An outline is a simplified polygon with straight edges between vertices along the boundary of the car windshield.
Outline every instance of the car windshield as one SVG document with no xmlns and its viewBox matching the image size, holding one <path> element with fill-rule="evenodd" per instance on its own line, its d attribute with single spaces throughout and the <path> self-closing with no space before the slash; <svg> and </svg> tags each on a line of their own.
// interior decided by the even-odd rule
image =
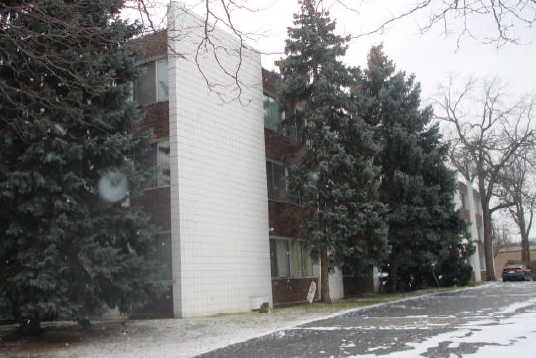
<svg viewBox="0 0 536 358">
<path fill-rule="evenodd" d="M 504 268 L 505 270 L 507 269 L 511 269 L 524 268 L 524 266 L 520 265 L 509 265 Z"/>
</svg>

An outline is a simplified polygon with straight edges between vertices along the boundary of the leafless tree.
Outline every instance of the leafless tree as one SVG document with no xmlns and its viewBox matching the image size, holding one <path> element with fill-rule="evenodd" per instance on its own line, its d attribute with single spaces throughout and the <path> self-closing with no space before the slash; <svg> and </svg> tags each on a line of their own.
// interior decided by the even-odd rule
<svg viewBox="0 0 536 358">
<path fill-rule="evenodd" d="M 505 202 L 509 202 L 513 204 L 507 209 L 510 215 L 517 226 L 521 237 L 521 261 L 528 264 L 531 260 L 530 256 L 529 237 L 536 209 L 536 192 L 535 188 L 536 182 L 533 159 L 534 154 L 533 149 L 515 157 L 505 168 L 501 182 L 504 195 L 501 199 Z"/>
<path fill-rule="evenodd" d="M 71 70 L 74 66 L 72 59 L 57 55 L 43 47 L 47 43 L 65 44 L 71 46 L 71 40 L 76 39 L 81 52 L 88 42 L 114 46 L 119 42 L 126 42 L 128 38 L 119 39 L 97 27 L 80 26 L 76 20 L 91 11 L 91 6 L 97 5 L 76 1 L 62 1 L 58 0 L 46 1 L 7 0 L 0 3 L 0 65 L 13 71 L 13 77 L 20 79 L 18 83 L 9 84 L 5 83 L 0 87 L 0 95 L 6 95 L 10 91 L 20 91 L 28 100 L 26 104 L 12 103 L 13 107 L 20 107 L 21 112 L 30 111 L 38 112 L 51 110 L 58 104 L 35 93 L 23 92 L 26 87 L 23 81 L 40 81 L 43 69 L 59 78 L 65 88 L 79 88 L 89 92 L 102 91 L 103 83 L 93 83 L 91 76 L 84 76 Z M 236 98 L 240 100 L 240 91 L 245 85 L 241 80 L 240 74 L 243 54 L 246 47 L 246 42 L 253 36 L 235 25 L 235 12 L 262 12 L 262 8 L 255 9 L 243 0 L 217 1 L 210 0 L 199 0 L 188 5 L 180 1 L 186 11 L 194 9 L 202 19 L 204 35 L 199 41 L 198 48 L 199 54 L 210 52 L 215 56 L 222 52 L 214 38 L 214 27 L 224 28 L 238 39 L 238 45 L 233 49 L 224 49 L 227 55 L 235 56 L 238 60 L 235 68 L 226 68 L 220 64 L 220 70 L 225 72 L 233 89 L 237 93 Z M 110 13 L 116 13 L 122 9 L 125 18 L 130 21 L 137 20 L 142 26 L 141 35 L 166 28 L 167 4 L 159 0 L 104 0 L 97 4 L 104 8 L 108 7 Z M 214 83 L 200 66 L 199 69 L 209 88 L 215 91 L 230 92 L 229 88 L 220 89 L 221 83 Z M 52 28 L 63 29 L 55 32 L 44 31 L 31 25 L 38 22 L 48 23 Z M 76 59 L 79 64 L 96 62 L 87 56 L 81 56 Z M 25 23 L 18 22 L 14 27 L 15 21 L 24 13 Z M 18 57 L 13 59 L 12 48 L 17 48 Z M 114 83 L 111 76 L 103 82 Z M 172 37 L 179 37 L 185 34 L 175 33 Z M 73 109 L 81 104 L 72 102 Z M 54 10 L 61 8 L 62 12 Z M 32 74 L 34 68 L 38 70 Z M 63 106 L 66 99 L 62 99 Z"/>
<path fill-rule="evenodd" d="M 506 43 L 520 43 L 516 29 L 532 26 L 536 20 L 536 0 L 506 0 L 502 1 L 488 0 L 418 0 L 414 2 L 408 2 L 407 6 L 397 6 L 397 11 L 373 28 L 362 31 L 350 29 L 356 38 L 383 32 L 400 20 L 424 13 L 428 14 L 427 21 L 420 25 L 420 31 L 425 32 L 437 26 L 442 26 L 444 34 L 457 33 L 458 38 L 474 36 L 474 21 L 483 17 L 495 24 L 496 31 L 483 40 L 499 45 Z M 258 5 L 246 0 L 182 0 L 177 2 L 186 9 L 193 10 L 203 18 L 205 26 L 205 36 L 199 44 L 200 49 L 215 46 L 211 38 L 215 26 L 223 28 L 237 37 L 240 43 L 235 53 L 239 54 L 247 41 L 262 34 L 247 32 L 238 21 L 237 13 L 248 14 L 250 18 L 263 15 L 263 11 L 270 7 L 270 2 Z M 138 19 L 144 27 L 144 32 L 151 32 L 165 28 L 166 24 L 167 2 L 160 0 L 128 0 L 124 2 L 125 13 L 130 17 Z M 327 8 L 341 7 L 345 12 L 363 13 L 367 0 L 319 0 L 318 5 Z M 0 3 L 0 23 L 3 27 L 18 12 L 30 6 L 30 2 L 10 0 Z M 43 12 L 38 11 L 41 6 L 71 6 L 75 15 L 81 6 L 79 2 L 67 2 L 52 1 L 31 7 L 36 16 L 43 16 Z M 239 86 L 238 69 L 235 71 L 227 71 L 229 76 L 233 77 Z M 60 67 L 62 62 L 55 59 L 42 59 L 42 61 L 56 62 Z M 27 39 L 30 33 L 21 33 L 21 39 Z M 63 20 L 50 17 L 49 21 L 53 23 Z M 388 7 L 387 0 L 375 2 Z M 456 30 L 458 21 L 462 24 L 460 29 Z M 121 1 L 108 1 L 117 5 Z M 272 3 L 284 0 L 271 0 Z M 20 29 L 27 32 L 29 29 Z"/>
<path fill-rule="evenodd" d="M 243 82 L 241 78 L 241 72 L 245 54 L 248 46 L 249 41 L 253 42 L 254 38 L 260 35 L 243 29 L 237 22 L 239 17 L 245 13 L 253 16 L 258 13 L 260 17 L 265 8 L 253 5 L 246 0 L 194 0 L 190 1 L 175 1 L 176 5 L 195 16 L 199 17 L 200 23 L 197 28 L 186 28 L 167 32 L 168 40 L 168 49 L 171 56 L 184 56 L 172 45 L 172 41 L 179 41 L 192 32 L 198 33 L 201 29 L 203 36 L 195 38 L 197 49 L 195 60 L 198 71 L 202 77 L 208 89 L 219 96 L 224 102 L 229 99 L 228 93 L 233 92 L 237 94 L 229 100 L 242 100 L 241 96 L 244 86 L 250 85 Z M 135 18 L 143 24 L 144 34 L 166 29 L 170 6 L 159 0 L 127 0 L 125 8 L 127 16 Z M 202 64 L 202 58 L 209 56 L 215 59 L 218 69 L 230 80 L 225 83 L 212 78 Z M 223 48 L 216 34 L 216 29 L 221 29 L 233 35 L 237 40 L 237 45 L 232 48 Z M 235 58 L 235 65 L 231 67 L 224 65 L 222 56 L 231 56 Z"/>
<path fill-rule="evenodd" d="M 370 28 L 347 28 L 355 39 L 375 34 L 382 34 L 403 19 L 423 19 L 418 26 L 421 33 L 425 33 L 434 28 L 441 28 L 443 34 L 457 36 L 458 47 L 464 37 L 474 38 L 498 47 L 507 43 L 519 44 L 523 42 L 518 30 L 531 27 L 536 21 L 536 0 L 504 0 L 500 1 L 490 0 L 425 0 L 407 1 L 403 4 L 389 0 L 377 0 L 373 4 L 389 8 L 390 16 L 385 17 Z M 215 54 L 218 45 L 213 41 L 213 31 L 216 25 L 231 33 L 239 39 L 239 45 L 232 51 L 239 59 L 248 41 L 264 34 L 248 32 L 238 20 L 245 16 L 251 19 L 263 16 L 265 10 L 278 1 L 289 1 L 287 0 L 273 0 L 257 4 L 247 0 L 183 0 L 176 2 L 186 9 L 193 10 L 203 18 L 205 35 L 199 42 L 199 53 L 209 50 Z M 154 31 L 165 27 L 166 2 L 161 0 L 128 0 L 126 4 L 130 13 L 141 21 L 147 31 Z M 316 5 L 334 11 L 342 11 L 360 16 L 372 17 L 367 12 L 368 0 L 319 0 Z M 243 85 L 240 80 L 240 61 L 233 70 L 219 66 L 233 82 L 233 86 L 240 91 Z M 209 88 L 215 92 L 222 91 L 220 83 L 216 83 L 209 78 L 200 65 L 199 70 Z M 482 20 L 486 20 L 486 24 L 491 24 L 495 30 L 487 33 L 483 37 L 477 33 Z"/>
<path fill-rule="evenodd" d="M 505 201 L 495 201 L 491 200 L 502 195 L 502 181 L 504 172 L 513 161 L 522 156 L 534 146 L 536 137 L 532 125 L 534 102 L 521 99 L 513 103 L 508 103 L 503 87 L 496 78 L 482 84 L 470 79 L 458 92 L 451 77 L 448 84 L 442 87 L 442 95 L 436 101 L 437 118 L 443 121 L 453 131 L 449 132 L 451 143 L 450 157 L 453 166 L 468 180 L 476 183 L 480 194 L 483 213 L 485 257 L 488 280 L 496 280 L 493 259 L 493 243 L 492 214 L 498 210 L 511 207 L 513 203 Z"/>
<path fill-rule="evenodd" d="M 511 233 L 509 229 L 506 224 L 499 225 L 493 224 L 493 229 L 492 233 L 493 237 L 493 257 L 495 258 L 500 253 L 506 250 L 510 246 L 512 245 Z"/>
<path fill-rule="evenodd" d="M 495 31 L 482 40 L 495 44 L 499 46 L 506 43 L 519 43 L 519 35 L 516 30 L 523 27 L 530 28 L 536 21 L 536 0 L 504 0 L 500 1 L 490 0 L 420 0 L 403 2 L 387 0 L 375 0 L 375 5 L 389 8 L 391 14 L 372 28 L 360 32 L 352 31 L 357 38 L 373 34 L 383 33 L 398 21 L 407 18 L 414 18 L 418 15 L 425 14 L 427 18 L 419 27 L 422 34 L 436 27 L 440 27 L 445 35 L 455 33 L 460 40 L 463 36 L 475 37 L 476 28 L 475 21 L 485 19 L 494 25 Z M 207 24 L 216 24 L 226 28 L 239 37 L 247 37 L 251 34 L 243 33 L 234 21 L 234 11 L 244 11 L 254 15 L 263 16 L 263 10 L 269 7 L 271 1 L 258 5 L 246 0 L 198 0 L 184 1 L 176 1 L 186 8 L 194 8 L 207 20 Z M 157 0 L 128 0 L 127 6 L 136 12 L 147 28 L 153 30 L 163 25 L 163 1 Z M 325 9 L 341 10 L 359 15 L 371 16 L 364 12 L 371 0 L 321 0 L 316 3 Z M 284 1 L 289 0 L 272 0 L 271 2 Z"/>
<path fill-rule="evenodd" d="M 418 0 L 416 1 L 406 1 L 407 5 L 403 6 L 397 11 L 374 27 L 356 35 L 361 37 L 385 32 L 398 21 L 407 18 L 414 18 L 418 15 L 422 14 L 426 15 L 426 19 L 419 26 L 420 32 L 425 33 L 433 28 L 440 27 L 444 35 L 454 34 L 458 40 L 458 46 L 461 39 L 465 37 L 476 38 L 484 42 L 496 45 L 498 47 L 507 43 L 519 44 L 523 42 L 517 30 L 524 27 L 529 28 L 536 22 L 536 0 L 505 0 L 499 1 L 491 0 Z M 362 13 L 361 8 L 370 1 L 364 0 L 357 1 L 347 0 L 323 0 L 330 6 L 342 6 L 345 10 L 357 13 Z M 479 20 L 487 20 L 496 30 L 482 38 L 476 34 L 479 26 L 475 24 Z M 374 3 L 388 6 L 387 1 L 380 1 Z"/>
</svg>

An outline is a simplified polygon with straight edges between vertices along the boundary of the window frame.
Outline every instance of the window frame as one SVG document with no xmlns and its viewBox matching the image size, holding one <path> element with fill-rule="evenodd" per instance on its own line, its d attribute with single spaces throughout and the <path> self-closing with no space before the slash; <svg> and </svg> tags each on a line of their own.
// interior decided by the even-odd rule
<svg viewBox="0 0 536 358">
<path fill-rule="evenodd" d="M 459 196 L 460 196 L 461 206 L 464 209 L 468 209 L 467 204 L 467 193 L 460 191 Z"/>
<path fill-rule="evenodd" d="M 150 143 L 151 148 L 142 161 L 142 165 L 144 169 L 152 170 L 153 172 L 151 176 L 144 184 L 144 190 L 171 186 L 170 185 L 171 174 L 170 171 L 170 143 L 169 138 L 165 138 Z M 163 154 L 159 155 L 159 153 L 163 153 L 160 148 L 167 148 L 167 154 Z M 167 160 L 163 159 L 167 157 Z"/>
<path fill-rule="evenodd" d="M 482 212 L 480 198 L 473 196 L 473 200 L 475 208 L 475 213 L 478 214 L 482 214 Z"/>
<path fill-rule="evenodd" d="M 299 239 L 280 237 L 270 237 L 270 253 L 271 273 L 272 279 L 287 278 L 309 278 L 314 277 L 314 272 L 313 267 L 314 263 L 309 253 L 305 247 L 305 240 Z M 286 253 L 285 256 L 277 256 L 281 249 L 286 249 Z M 299 256 L 299 260 L 296 260 L 297 255 Z M 283 267 L 283 271 L 279 269 Z M 278 243 L 280 244 L 278 248 Z"/>
<path fill-rule="evenodd" d="M 275 97 L 267 93 L 263 93 L 263 111 L 264 127 L 277 132 L 281 123 L 284 118 L 284 112 L 281 111 L 281 107 L 279 103 Z M 278 114 L 274 116 L 275 112 Z"/>
<path fill-rule="evenodd" d="M 162 231 L 154 234 L 153 238 L 153 242 L 155 250 L 152 254 L 146 256 L 147 261 L 155 263 L 161 268 L 160 277 L 160 281 L 173 281 L 172 266 L 172 252 L 171 235 L 171 231 Z M 163 249 L 166 243 L 168 244 L 169 248 Z"/>
<path fill-rule="evenodd" d="M 286 202 L 288 193 L 287 181 L 288 173 L 287 167 L 281 163 L 267 159 L 266 162 L 267 186 L 267 192 L 268 200 Z M 282 179 L 278 176 L 279 179 L 277 183 L 279 184 L 276 188 L 276 178 L 275 165 L 282 170 L 283 174 Z"/>
<path fill-rule="evenodd" d="M 168 70 L 168 63 L 167 58 L 157 59 L 153 61 L 149 61 L 138 65 L 140 73 L 134 84 L 134 92 L 133 99 L 142 107 L 157 103 L 169 101 Z M 143 94 L 142 99 L 144 100 L 140 101 L 140 94 Z M 161 81 L 165 79 L 165 83 Z M 147 80 L 152 79 L 152 82 Z"/>
</svg>

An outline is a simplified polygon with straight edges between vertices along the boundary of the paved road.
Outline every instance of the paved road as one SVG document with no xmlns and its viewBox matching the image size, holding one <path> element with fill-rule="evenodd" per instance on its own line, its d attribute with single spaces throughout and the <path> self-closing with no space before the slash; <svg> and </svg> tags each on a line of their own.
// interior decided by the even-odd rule
<svg viewBox="0 0 536 358">
<path fill-rule="evenodd" d="M 508 357 L 517 358 L 536 357 L 536 282 L 498 283 L 489 285 L 410 299 L 354 311 L 285 330 L 213 351 L 200 356 L 204 358 L 225 357 L 252 357 L 256 358 L 281 357 L 430 357 Z"/>
</svg>

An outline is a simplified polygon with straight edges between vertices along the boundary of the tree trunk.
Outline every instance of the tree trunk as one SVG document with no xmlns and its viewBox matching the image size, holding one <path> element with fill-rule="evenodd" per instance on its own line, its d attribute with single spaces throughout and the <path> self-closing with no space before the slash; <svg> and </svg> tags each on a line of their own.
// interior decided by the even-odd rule
<svg viewBox="0 0 536 358">
<path fill-rule="evenodd" d="M 398 288 L 398 283 L 399 285 L 398 278 L 398 265 L 394 264 L 393 266 L 392 264 L 391 272 L 389 273 L 390 287 L 390 292 L 393 293 L 397 292 Z"/>
<path fill-rule="evenodd" d="M 329 287 L 329 274 L 328 257 L 327 250 L 323 250 L 321 253 L 321 298 L 322 302 L 327 303 L 331 303 L 331 299 Z"/>
<path fill-rule="evenodd" d="M 17 330 L 17 334 L 23 336 L 35 336 L 44 334 L 44 331 L 40 325 L 40 321 L 36 318 L 31 318 L 27 317 L 23 319 L 22 319 L 20 324 Z"/>
<path fill-rule="evenodd" d="M 521 261 L 526 265 L 530 265 L 531 258 L 530 255 L 530 248 L 528 235 L 524 234 L 522 235 L 521 248 Z"/>
<path fill-rule="evenodd" d="M 487 206 L 482 205 L 483 214 L 484 234 L 484 247 L 485 253 L 486 275 L 487 281 L 496 281 L 495 270 L 494 266 L 493 243 L 491 212 Z"/>
<path fill-rule="evenodd" d="M 521 260 L 524 265 L 530 267 L 530 252 L 529 237 L 526 228 L 523 208 L 522 207 L 518 209 L 518 220 L 517 218 L 519 228 L 521 233 Z"/>
</svg>

